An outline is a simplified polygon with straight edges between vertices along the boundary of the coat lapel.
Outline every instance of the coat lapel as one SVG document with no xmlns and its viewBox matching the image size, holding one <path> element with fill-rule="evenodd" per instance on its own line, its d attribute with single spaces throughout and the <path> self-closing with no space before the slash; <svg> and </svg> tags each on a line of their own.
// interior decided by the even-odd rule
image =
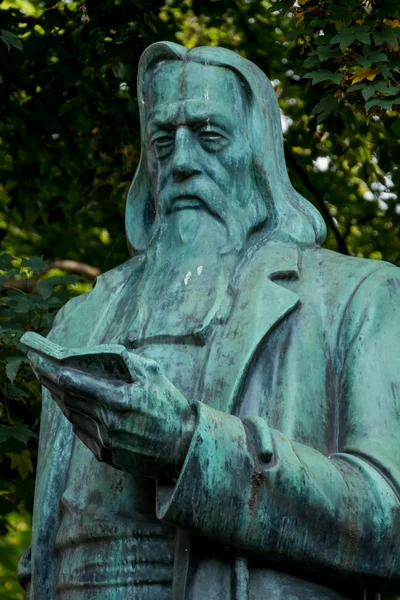
<svg viewBox="0 0 400 600">
<path fill-rule="evenodd" d="M 299 303 L 299 296 L 283 286 L 285 281 L 299 278 L 298 257 L 298 249 L 293 246 L 271 242 L 261 249 L 251 258 L 238 282 L 236 296 L 233 301 L 233 308 L 227 322 L 216 329 L 210 343 L 210 350 L 199 396 L 206 403 L 219 410 L 236 414 L 238 410 L 236 401 L 246 373 L 251 362 L 262 341 L 275 326 L 294 310 Z"/>
</svg>

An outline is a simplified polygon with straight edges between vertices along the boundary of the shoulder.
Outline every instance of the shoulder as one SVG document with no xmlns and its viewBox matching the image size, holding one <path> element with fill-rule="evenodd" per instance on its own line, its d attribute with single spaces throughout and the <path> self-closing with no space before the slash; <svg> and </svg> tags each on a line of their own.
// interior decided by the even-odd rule
<svg viewBox="0 0 400 600">
<path fill-rule="evenodd" d="M 66 328 L 70 329 L 74 322 L 83 324 L 88 319 L 88 323 L 100 315 L 103 306 L 106 306 L 110 298 L 117 294 L 127 281 L 136 275 L 143 263 L 143 256 L 139 255 L 97 277 L 91 291 L 71 299 L 59 310 L 54 321 L 52 329 L 50 333 L 50 338 L 57 338 L 64 337 L 63 332 L 66 332 Z"/>
<path fill-rule="evenodd" d="M 144 255 L 141 254 L 134 257 L 112 269 L 98 276 L 96 279 L 91 293 L 113 293 L 130 278 L 140 271 L 144 263 Z"/>
<path fill-rule="evenodd" d="M 394 265 L 383 261 L 364 259 L 346 256 L 322 249 L 304 253 L 302 265 L 302 295 L 310 310 L 323 315 L 325 326 L 333 331 L 350 332 L 369 323 L 377 327 L 394 320 L 399 320 L 398 315 L 400 308 L 400 269 Z"/>
<path fill-rule="evenodd" d="M 303 257 L 301 270 L 302 276 L 306 282 L 314 281 L 314 287 L 323 286 L 328 293 L 335 295 L 340 295 L 349 299 L 356 294 L 359 287 L 363 292 L 383 287 L 395 291 L 396 284 L 400 279 L 400 268 L 390 263 L 384 261 L 367 259 L 344 255 L 320 248 L 316 250 L 307 250 L 303 253 Z"/>
<path fill-rule="evenodd" d="M 314 322 L 318 324 L 328 344 L 333 348 L 345 350 L 360 334 L 366 339 L 383 339 L 386 343 L 395 336 L 400 336 L 399 326 L 400 296 L 400 269 L 394 265 L 383 261 L 364 259 L 346 256 L 323 249 L 303 251 L 301 264 L 298 293 L 302 304 L 302 310 L 308 318 L 307 323 Z"/>
</svg>

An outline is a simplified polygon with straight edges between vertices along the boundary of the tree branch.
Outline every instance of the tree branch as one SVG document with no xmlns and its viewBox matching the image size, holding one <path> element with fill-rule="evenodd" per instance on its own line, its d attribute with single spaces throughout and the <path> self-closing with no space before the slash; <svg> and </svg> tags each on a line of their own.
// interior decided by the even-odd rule
<svg viewBox="0 0 400 600">
<path fill-rule="evenodd" d="M 39 278 L 44 274 L 53 269 L 57 269 L 83 276 L 87 279 L 93 279 L 101 273 L 100 269 L 87 264 L 71 260 L 65 259 L 63 260 L 53 261 L 42 271 L 34 275 L 28 279 L 18 279 L 10 278 L 4 285 L 4 289 L 13 289 L 22 291 L 26 293 L 31 293 L 34 289 Z"/>
<path fill-rule="evenodd" d="M 49 266 L 47 270 L 50 270 L 55 268 L 87 277 L 89 279 L 93 279 L 99 275 L 100 275 L 100 269 L 84 263 L 71 260 L 65 259 L 52 262 Z"/>
</svg>

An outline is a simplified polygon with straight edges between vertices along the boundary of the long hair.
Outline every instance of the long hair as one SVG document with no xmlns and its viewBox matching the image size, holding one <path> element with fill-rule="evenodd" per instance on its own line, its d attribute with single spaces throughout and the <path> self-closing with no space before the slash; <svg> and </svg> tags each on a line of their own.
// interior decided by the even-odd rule
<svg viewBox="0 0 400 600">
<path fill-rule="evenodd" d="M 248 91 L 250 138 L 253 157 L 253 167 L 258 189 L 268 208 L 269 216 L 266 225 L 267 234 L 265 239 L 311 247 L 322 244 L 326 236 L 326 229 L 324 221 L 315 207 L 294 189 L 288 177 L 284 155 L 283 140 L 279 107 L 274 90 L 267 76 L 254 64 L 231 51 L 220 47 L 201 47 L 189 49 L 174 43 L 166 42 L 159 42 L 147 47 L 140 60 L 138 75 L 138 97 L 141 127 L 141 155 L 140 162 L 128 194 L 125 223 L 128 245 L 132 254 L 137 254 L 146 250 L 155 217 L 155 208 L 151 192 L 150 179 L 147 166 L 145 110 L 147 81 L 149 76 L 159 62 L 169 60 L 191 62 L 227 68 L 234 72 L 245 85 Z"/>
</svg>

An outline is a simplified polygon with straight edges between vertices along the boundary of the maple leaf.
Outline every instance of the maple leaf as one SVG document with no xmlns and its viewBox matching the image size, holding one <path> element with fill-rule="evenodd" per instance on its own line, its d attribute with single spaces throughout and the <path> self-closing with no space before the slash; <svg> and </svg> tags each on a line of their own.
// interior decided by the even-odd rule
<svg viewBox="0 0 400 600">
<path fill-rule="evenodd" d="M 372 81 L 377 75 L 379 71 L 375 68 L 361 68 L 359 69 L 353 73 L 352 78 L 352 85 L 353 85 L 365 79 Z"/>
<path fill-rule="evenodd" d="M 23 450 L 20 454 L 12 453 L 7 454 L 11 459 L 11 469 L 17 469 L 20 476 L 22 480 L 25 480 L 29 473 L 33 473 L 33 464 L 31 459 L 29 450 Z"/>
</svg>

